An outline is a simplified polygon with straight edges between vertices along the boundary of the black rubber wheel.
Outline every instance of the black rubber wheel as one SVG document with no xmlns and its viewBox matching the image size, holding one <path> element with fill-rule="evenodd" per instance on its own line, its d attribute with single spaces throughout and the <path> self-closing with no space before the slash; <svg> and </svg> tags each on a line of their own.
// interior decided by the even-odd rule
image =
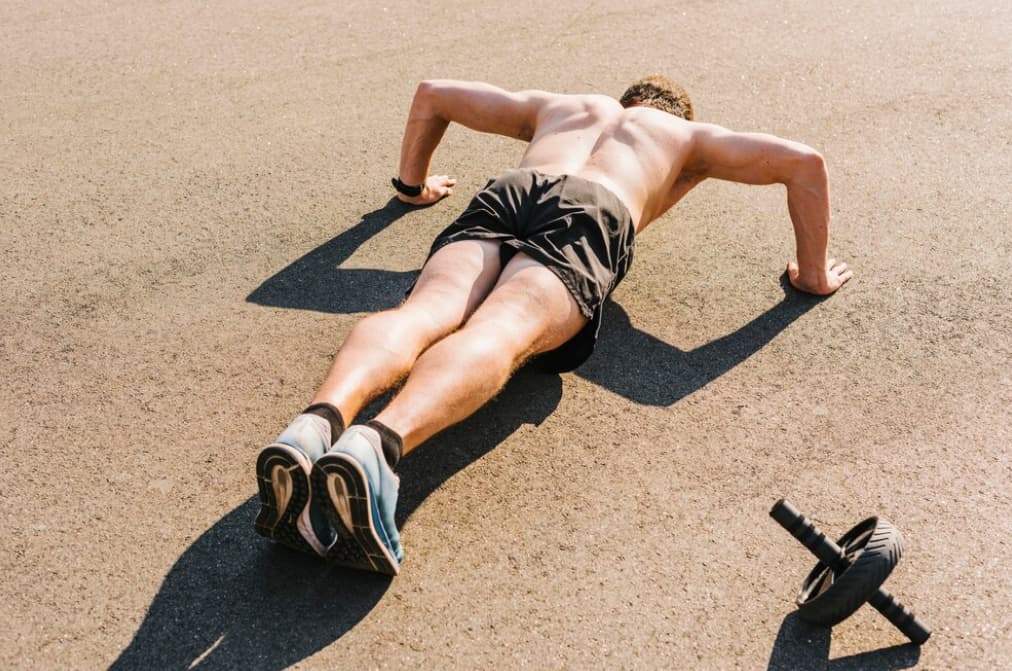
<svg viewBox="0 0 1012 671">
<path fill-rule="evenodd" d="M 903 535 L 888 521 L 882 518 L 873 517 L 863 521 L 841 537 L 838 543 L 850 562 L 849 568 L 838 574 L 821 562 L 808 574 L 797 597 L 798 613 L 801 618 L 814 624 L 830 627 L 842 621 L 851 615 L 875 594 L 897 564 L 902 553 Z"/>
</svg>

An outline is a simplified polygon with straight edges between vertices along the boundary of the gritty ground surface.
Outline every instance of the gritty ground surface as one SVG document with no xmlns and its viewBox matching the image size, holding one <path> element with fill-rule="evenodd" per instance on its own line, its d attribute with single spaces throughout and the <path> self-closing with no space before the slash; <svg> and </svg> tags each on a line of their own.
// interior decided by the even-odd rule
<svg viewBox="0 0 1012 671">
<path fill-rule="evenodd" d="M 640 2 L 381 3 L 16 0 L 0 4 L 0 301 L 0 427 L 4 462 L 0 492 L 0 668 L 286 668 L 996 669 L 1012 658 L 1011 536 L 1012 278 L 1012 147 L 1012 4 L 991 0 L 958 3 Z M 507 87 L 618 94 L 632 78 L 655 70 L 673 75 L 693 93 L 700 119 L 797 138 L 822 150 L 829 161 L 833 185 L 834 253 L 852 264 L 857 278 L 823 303 L 785 293 L 777 276 L 794 250 L 782 188 L 705 184 L 639 238 L 633 270 L 614 296 L 596 357 L 573 374 L 546 376 L 524 371 L 490 406 L 405 459 L 400 513 L 407 558 L 396 580 L 336 569 L 275 547 L 253 533 L 255 455 L 308 400 L 342 338 L 362 313 L 397 304 L 434 235 L 490 175 L 518 160 L 522 144 L 451 128 L 433 166 L 461 180 L 453 200 L 418 212 L 388 202 L 405 115 L 416 81 L 433 76 L 485 79 Z M 919 651 L 868 607 L 828 634 L 792 616 L 793 597 L 814 560 L 766 515 L 784 495 L 834 537 L 872 513 L 890 518 L 906 535 L 906 555 L 887 585 L 936 629 Z"/>
</svg>

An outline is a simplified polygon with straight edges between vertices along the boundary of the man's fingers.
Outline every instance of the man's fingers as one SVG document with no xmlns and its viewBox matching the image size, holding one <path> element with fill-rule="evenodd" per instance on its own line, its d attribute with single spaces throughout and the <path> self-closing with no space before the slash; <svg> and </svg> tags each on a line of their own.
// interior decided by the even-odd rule
<svg viewBox="0 0 1012 671">
<path fill-rule="evenodd" d="M 437 176 L 432 176 L 431 178 L 433 187 L 453 187 L 456 183 L 456 179 L 451 178 L 447 175 L 439 175 Z"/>
<path fill-rule="evenodd" d="M 841 284 L 846 282 L 853 277 L 853 272 L 849 270 L 846 271 L 839 276 L 841 281 Z"/>
<path fill-rule="evenodd" d="M 835 266 L 831 266 L 832 270 L 838 273 L 841 273 L 847 269 L 847 265 L 845 262 L 841 262 Z"/>
</svg>

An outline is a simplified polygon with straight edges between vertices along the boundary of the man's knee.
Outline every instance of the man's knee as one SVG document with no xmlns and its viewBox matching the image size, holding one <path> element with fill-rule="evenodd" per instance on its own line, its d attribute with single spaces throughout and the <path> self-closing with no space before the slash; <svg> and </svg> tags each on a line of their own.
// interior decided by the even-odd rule
<svg viewBox="0 0 1012 671">
<path fill-rule="evenodd" d="M 431 287 L 424 295 L 412 296 L 396 310 L 435 338 L 443 337 L 457 330 L 464 322 L 469 315 L 466 303 L 460 300 L 459 293 L 453 290 Z"/>
<path fill-rule="evenodd" d="M 468 359 L 491 367 L 512 369 L 532 354 L 537 340 L 537 331 L 520 319 L 487 318 L 473 319 L 467 323 L 459 333 L 463 337 L 458 343 L 465 352 Z"/>
</svg>

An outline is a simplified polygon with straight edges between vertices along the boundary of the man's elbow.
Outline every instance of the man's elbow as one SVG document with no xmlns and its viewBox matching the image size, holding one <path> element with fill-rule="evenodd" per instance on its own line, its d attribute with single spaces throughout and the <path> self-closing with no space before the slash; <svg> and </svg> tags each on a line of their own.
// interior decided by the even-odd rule
<svg viewBox="0 0 1012 671">
<path fill-rule="evenodd" d="M 814 174 L 824 175 L 826 172 L 826 164 L 823 155 L 815 149 L 809 149 L 804 155 L 802 160 L 806 170 Z"/>
<path fill-rule="evenodd" d="M 461 82 L 443 79 L 427 79 L 419 82 L 417 86 L 412 106 L 412 114 L 420 118 L 435 118 L 447 123 L 451 120 L 451 116 L 454 98 L 458 96 Z"/>
<path fill-rule="evenodd" d="M 782 182 L 789 185 L 793 183 L 798 184 L 824 183 L 828 178 L 828 174 L 825 160 L 822 154 L 814 149 L 806 147 L 795 152 L 790 161 L 790 169 L 786 171 Z"/>
<path fill-rule="evenodd" d="M 419 82 L 416 88 L 415 96 L 427 97 L 432 95 L 437 88 L 440 80 L 431 79 L 427 79 Z"/>
<path fill-rule="evenodd" d="M 440 86 L 441 82 L 438 80 L 423 80 L 417 85 L 413 101 L 413 111 L 421 116 L 426 117 L 438 116 L 437 111 L 439 106 Z"/>
<path fill-rule="evenodd" d="M 414 100 L 415 104 L 430 104 L 434 96 L 436 90 L 437 84 L 436 80 L 424 80 L 418 83 L 414 96 Z"/>
</svg>

